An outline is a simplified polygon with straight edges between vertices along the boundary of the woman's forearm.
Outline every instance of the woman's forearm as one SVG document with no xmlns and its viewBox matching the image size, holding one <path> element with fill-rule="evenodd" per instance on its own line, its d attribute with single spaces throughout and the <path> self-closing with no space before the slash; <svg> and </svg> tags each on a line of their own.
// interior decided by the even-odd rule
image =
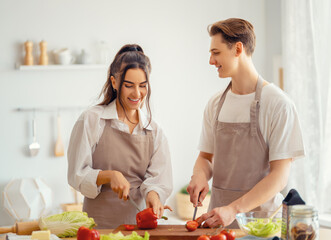
<svg viewBox="0 0 331 240">
<path fill-rule="evenodd" d="M 103 170 L 105 171 L 100 171 L 97 177 L 96 183 L 98 187 L 99 186 L 107 183 L 110 183 L 111 179 L 111 174 L 112 170 Z"/>
</svg>

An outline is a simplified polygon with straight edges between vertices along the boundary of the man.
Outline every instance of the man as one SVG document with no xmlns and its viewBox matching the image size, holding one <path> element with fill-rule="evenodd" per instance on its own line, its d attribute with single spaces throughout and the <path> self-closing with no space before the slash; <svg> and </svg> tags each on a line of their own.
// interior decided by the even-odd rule
<svg viewBox="0 0 331 240">
<path fill-rule="evenodd" d="M 220 225 L 232 228 L 239 227 L 234 221 L 237 213 L 258 210 L 273 211 L 282 203 L 282 197 L 279 192 L 286 186 L 290 170 L 292 159 L 304 156 L 304 149 L 300 126 L 295 106 L 286 94 L 277 87 L 262 79 L 253 64 L 252 57 L 255 46 L 255 35 L 253 25 L 244 19 L 231 18 L 226 20 L 217 22 L 208 28 L 211 37 L 210 58 L 210 64 L 216 67 L 220 78 L 232 78 L 229 86 L 212 97 L 206 106 L 199 146 L 200 153 L 196 161 L 190 183 L 187 189 L 190 195 L 190 199 L 194 206 L 201 206 L 202 202 L 209 190 L 208 181 L 213 178 L 211 199 L 208 213 L 202 215 L 200 220 L 210 227 L 215 227 Z"/>
</svg>

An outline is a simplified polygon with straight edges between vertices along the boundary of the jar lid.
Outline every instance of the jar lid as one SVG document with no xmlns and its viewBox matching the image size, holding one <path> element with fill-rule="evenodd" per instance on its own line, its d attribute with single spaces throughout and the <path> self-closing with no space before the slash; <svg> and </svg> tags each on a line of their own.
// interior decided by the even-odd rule
<svg viewBox="0 0 331 240">
<path fill-rule="evenodd" d="M 294 205 L 292 206 L 291 207 L 291 215 L 293 216 L 308 217 L 317 216 L 317 209 L 315 207 L 307 205 Z"/>
</svg>

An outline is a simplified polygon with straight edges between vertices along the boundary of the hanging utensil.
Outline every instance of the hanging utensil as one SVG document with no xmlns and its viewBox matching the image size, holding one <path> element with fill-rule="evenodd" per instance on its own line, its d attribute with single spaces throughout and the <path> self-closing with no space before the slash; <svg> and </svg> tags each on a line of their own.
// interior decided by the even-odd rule
<svg viewBox="0 0 331 240">
<path fill-rule="evenodd" d="M 64 146 L 62 141 L 61 132 L 61 118 L 59 113 L 58 112 L 57 121 L 57 138 L 55 146 L 55 156 L 58 157 L 64 156 Z"/>
<path fill-rule="evenodd" d="M 36 156 L 38 153 L 40 149 L 40 145 L 36 140 L 36 127 L 35 112 L 33 114 L 32 126 L 33 140 L 33 142 L 29 145 L 30 155 L 32 156 Z"/>
</svg>

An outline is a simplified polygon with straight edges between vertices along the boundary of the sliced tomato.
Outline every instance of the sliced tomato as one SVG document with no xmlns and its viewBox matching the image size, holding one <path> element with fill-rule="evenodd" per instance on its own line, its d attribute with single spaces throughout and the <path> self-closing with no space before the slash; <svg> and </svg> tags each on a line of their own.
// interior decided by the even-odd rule
<svg viewBox="0 0 331 240">
<path fill-rule="evenodd" d="M 235 233 L 234 231 L 229 229 L 224 229 L 226 230 L 222 230 L 221 234 L 222 232 L 225 236 L 226 235 L 227 240 L 234 240 L 235 238 Z"/>
<path fill-rule="evenodd" d="M 130 231 L 134 230 L 135 226 L 133 225 L 124 225 L 125 229 L 129 231 Z"/>
<path fill-rule="evenodd" d="M 196 221 L 198 223 L 198 227 L 200 227 L 203 221 L 202 222 L 201 217 L 198 217 L 198 218 L 193 221 Z"/>
<path fill-rule="evenodd" d="M 225 236 L 223 233 L 219 233 L 221 234 L 211 236 L 210 239 L 211 240 L 227 240 L 226 234 Z"/>
<path fill-rule="evenodd" d="M 210 240 L 210 238 L 206 235 L 203 235 L 199 236 L 197 240 Z"/>
<path fill-rule="evenodd" d="M 187 221 L 186 225 L 185 226 L 188 231 L 194 231 L 198 228 L 199 224 L 198 222 L 194 221 Z"/>
</svg>

